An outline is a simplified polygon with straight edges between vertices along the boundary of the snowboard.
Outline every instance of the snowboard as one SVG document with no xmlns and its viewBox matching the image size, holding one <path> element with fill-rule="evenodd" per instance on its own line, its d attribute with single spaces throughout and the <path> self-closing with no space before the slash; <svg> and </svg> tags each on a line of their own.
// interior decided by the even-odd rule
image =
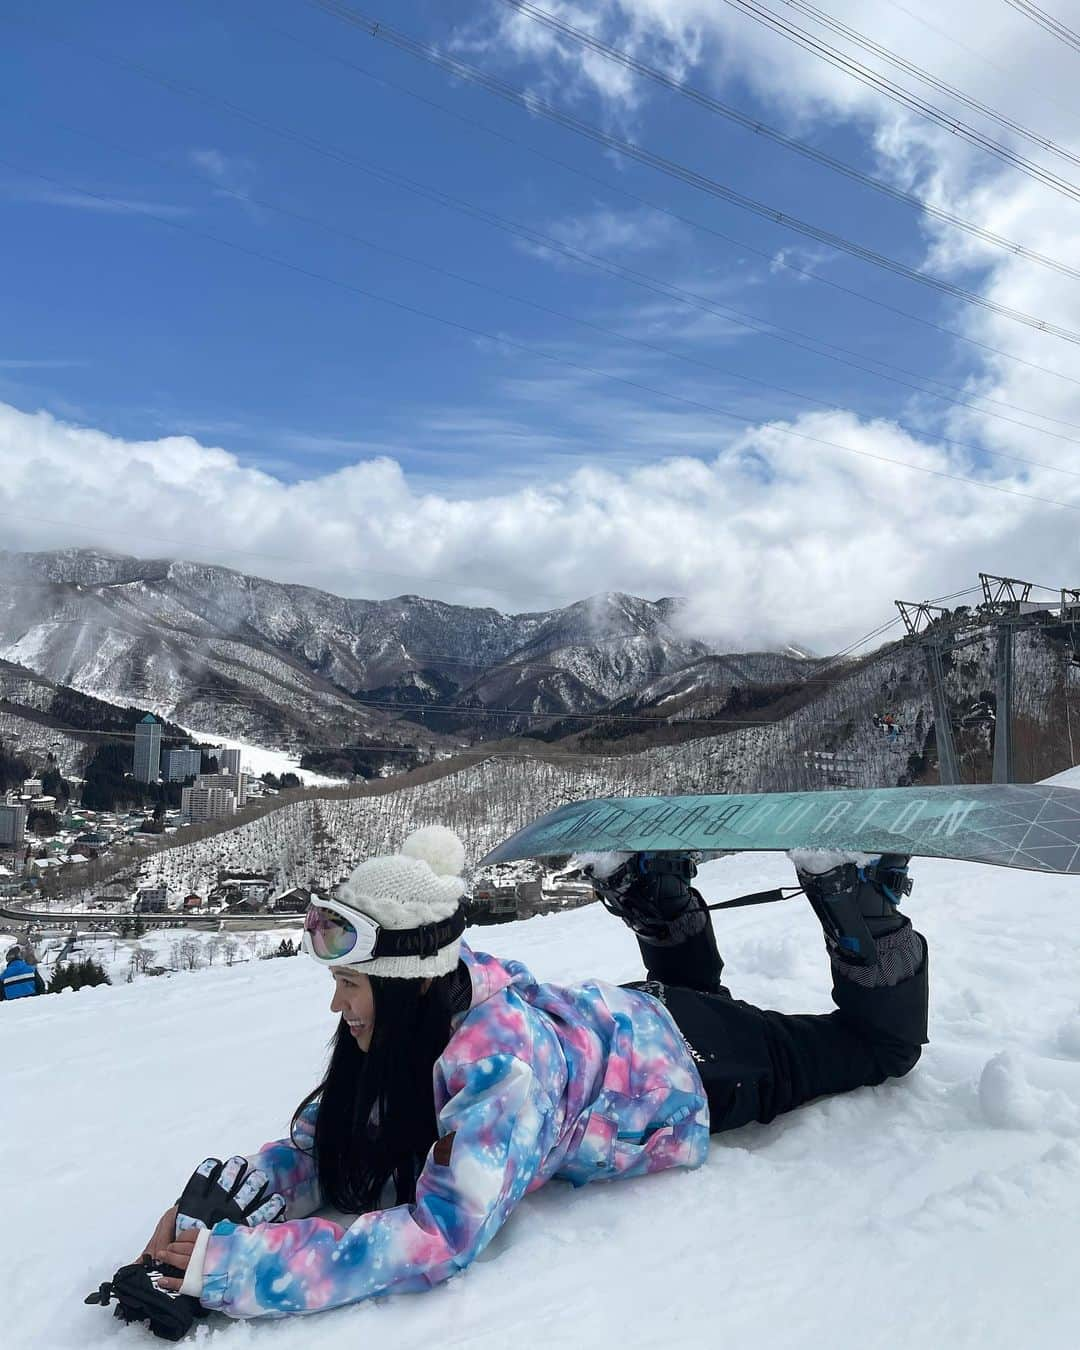
<svg viewBox="0 0 1080 1350">
<path fill-rule="evenodd" d="M 491 850 L 481 861 L 481 866 L 529 858 L 549 858 L 596 851 L 725 852 L 807 848 L 957 859 L 1040 872 L 1080 874 L 1080 790 L 1052 785 L 1001 785 L 916 787 L 838 791 L 631 797 L 594 799 L 565 805 L 537 819 Z"/>
</svg>

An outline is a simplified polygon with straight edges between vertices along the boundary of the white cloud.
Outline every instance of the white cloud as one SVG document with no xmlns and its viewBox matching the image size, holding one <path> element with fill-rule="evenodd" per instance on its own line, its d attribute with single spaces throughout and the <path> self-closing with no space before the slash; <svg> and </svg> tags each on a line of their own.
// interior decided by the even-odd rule
<svg viewBox="0 0 1080 1350">
<path fill-rule="evenodd" d="M 796 246 L 782 248 L 776 251 L 769 263 L 769 271 L 771 275 L 787 275 L 798 284 L 805 284 L 810 281 L 813 275 L 832 255 L 826 250 L 805 249 Z"/>
<path fill-rule="evenodd" d="M 532 67 L 531 93 L 548 100 L 582 97 L 590 92 L 600 92 L 610 110 L 624 115 L 642 103 L 641 84 L 631 72 L 497 3 L 488 21 L 467 26 L 458 33 L 453 46 L 463 54 L 510 56 Z M 671 78 L 683 79 L 699 54 L 697 27 L 691 15 L 681 16 L 679 4 L 666 5 L 666 0 L 659 0 L 654 12 L 641 19 L 632 8 L 624 8 L 615 0 L 600 0 L 588 5 L 551 0 L 543 7 L 576 28 L 608 42 L 614 29 L 618 31 L 620 47 L 663 67 Z"/>
<path fill-rule="evenodd" d="M 564 0 L 541 0 L 543 8 L 664 69 L 683 68 L 689 81 L 744 106 L 749 101 L 731 77 L 752 88 L 768 110 L 768 121 L 814 140 L 827 124 L 857 128 L 867 137 L 878 162 L 875 171 L 950 212 L 1080 269 L 1080 206 L 895 104 L 727 5 L 707 0 L 613 0 L 587 7 Z M 925 0 L 884 6 L 868 0 L 829 0 L 828 13 L 1059 146 L 1080 149 L 1080 120 L 1068 95 L 1076 83 L 1076 54 L 1006 6 L 959 0 L 947 9 L 924 13 Z M 952 411 L 947 433 L 1034 460 L 1075 468 L 1080 440 L 1080 379 L 1074 345 L 987 311 L 951 304 L 942 321 L 988 347 L 970 381 L 980 395 L 1039 412 L 1073 442 L 1048 440 L 965 409 Z M 923 216 L 927 268 L 1004 305 L 1073 331 L 1080 331 L 1080 284 L 1034 262 L 986 244 L 930 216 Z M 649 109 L 678 97 L 640 79 L 627 88 L 597 73 L 600 59 L 497 3 L 492 8 L 488 57 L 513 63 L 542 61 L 548 81 L 589 91 L 613 115 L 644 122 Z M 1080 168 L 962 107 L 958 108 L 908 75 L 853 48 L 859 59 L 1080 185 Z M 840 233 L 875 244 L 858 215 L 840 225 Z M 776 146 L 765 151 L 780 177 L 791 159 Z M 778 3 L 771 8 L 813 32 L 813 21 Z M 867 222 L 875 222 L 883 201 L 867 190 Z M 807 200 L 799 214 L 818 220 L 816 204 Z M 697 115 L 704 133 L 714 121 L 704 110 Z M 1024 413 L 1020 417 L 1038 427 L 1041 418 Z M 823 193 L 834 179 L 822 169 Z M 965 366 L 977 351 L 966 347 Z"/>
<path fill-rule="evenodd" d="M 215 148 L 193 148 L 188 153 L 188 158 L 191 164 L 218 185 L 229 190 L 240 190 L 249 183 L 254 173 L 254 166 L 248 158 L 229 155 Z"/>
<path fill-rule="evenodd" d="M 503 407 L 420 416 L 426 454 L 441 432 L 454 456 L 482 443 L 493 460 L 512 465 L 541 451 L 548 457 L 527 483 L 502 470 L 497 484 L 422 489 L 392 457 L 356 446 L 357 463 L 289 484 L 187 436 L 136 444 L 0 404 L 0 513 L 7 548 L 99 544 L 132 552 L 194 556 L 358 596 L 413 590 L 506 609 L 548 606 L 607 589 L 690 596 L 698 631 L 742 643 L 795 639 L 819 649 L 841 644 L 888 617 L 892 597 L 921 599 L 971 584 L 980 569 L 1056 584 L 1080 583 L 1078 448 L 959 408 L 948 417 L 950 434 L 1047 464 L 1030 470 L 957 452 L 847 411 L 806 414 L 789 425 L 814 440 L 795 440 L 766 418 L 740 435 L 714 416 L 658 405 L 641 409 L 577 376 L 548 371 L 543 379 L 507 374 L 501 391 L 528 415 L 516 423 Z M 543 6 L 666 69 L 723 91 L 734 72 L 768 103 L 771 120 L 818 132 L 823 122 L 859 126 L 869 138 L 881 171 L 962 216 L 1080 267 L 1080 206 L 996 165 L 941 129 L 931 128 L 715 0 L 599 0 L 591 6 L 545 0 Z M 1005 7 L 959 0 L 926 28 L 900 6 L 830 0 L 829 12 L 1065 145 L 1080 139 L 1065 97 L 1075 82 L 1075 56 Z M 1080 438 L 1080 378 L 1073 347 L 989 313 L 964 310 L 948 316 L 979 340 L 1033 364 L 1022 365 L 988 351 L 973 383 L 981 394 L 1042 411 L 1060 433 Z M 496 4 L 488 27 L 465 34 L 461 43 L 527 62 L 536 92 L 601 98 L 608 118 L 641 120 L 653 95 L 649 87 Z M 974 268 L 989 299 L 1080 330 L 1080 286 L 929 219 L 924 222 L 928 263 L 970 285 Z M 639 247 L 650 214 L 589 212 L 568 223 L 601 247 Z M 574 417 L 576 460 L 540 439 Z M 913 471 L 888 460 L 905 461 L 942 474 L 973 475 L 1025 497 Z M 229 165 L 203 150 L 202 170 L 221 186 Z M 672 322 L 662 305 L 638 314 L 645 325 Z M 333 438 L 344 458 L 353 451 L 347 435 Z M 783 174 L 787 152 L 774 149 L 777 172 Z M 950 33 L 978 42 L 958 47 Z"/>
<path fill-rule="evenodd" d="M 542 232 L 568 247 L 582 253 L 603 256 L 614 255 L 616 259 L 629 253 L 641 253 L 670 245 L 683 235 L 684 231 L 677 221 L 661 212 L 645 209 L 617 211 L 603 206 L 584 213 L 569 215 L 545 225 Z M 518 246 L 531 255 L 562 265 L 573 267 L 577 265 L 563 254 L 542 244 L 523 241 Z"/>
<path fill-rule="evenodd" d="M 2 189 L 7 200 L 36 205 L 45 205 L 108 214 L 145 214 L 168 218 L 180 218 L 192 213 L 187 207 L 138 199 L 117 197 L 109 194 L 94 196 L 77 191 L 70 191 L 22 183 L 5 185 Z"/>
<path fill-rule="evenodd" d="M 739 644 L 794 639 L 818 648 L 840 644 L 888 617 L 891 599 L 939 595 L 974 581 L 978 568 L 1045 581 L 1074 579 L 1080 568 L 1078 513 L 845 453 L 841 445 L 949 473 L 969 473 L 972 467 L 883 423 L 861 423 L 850 414 L 813 414 L 790 425 L 816 441 L 791 439 L 778 424 L 754 429 L 706 459 L 678 456 L 609 468 L 603 443 L 591 463 L 476 496 L 420 489 L 389 456 L 373 458 L 289 484 L 187 436 L 137 443 L 0 404 L 0 515 L 6 549 L 96 546 L 143 555 L 189 557 L 350 595 L 384 596 L 411 591 L 507 609 L 544 607 L 605 590 L 689 596 L 695 630 Z M 1059 479 L 1048 472 L 1025 479 L 996 477 L 998 485 L 1061 499 L 1080 509 L 1080 479 Z"/>
<path fill-rule="evenodd" d="M 256 173 L 254 162 L 247 157 L 227 154 L 219 149 L 211 148 L 193 148 L 187 152 L 188 163 L 213 184 L 215 195 L 240 202 L 254 220 L 261 222 L 264 214 L 260 207 L 247 199 L 254 185 Z"/>
<path fill-rule="evenodd" d="M 0 358 L 0 370 L 9 370 L 59 369 L 86 366 L 88 362 L 81 360 L 66 359 L 8 358 Z"/>
</svg>

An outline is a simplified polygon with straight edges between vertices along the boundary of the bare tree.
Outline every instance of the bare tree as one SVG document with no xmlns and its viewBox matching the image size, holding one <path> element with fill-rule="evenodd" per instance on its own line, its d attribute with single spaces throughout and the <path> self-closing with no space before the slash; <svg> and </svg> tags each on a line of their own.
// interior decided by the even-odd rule
<svg viewBox="0 0 1080 1350">
<path fill-rule="evenodd" d="M 135 975 L 142 975 L 153 962 L 156 954 L 154 949 L 149 947 L 142 943 L 136 943 L 130 952 L 128 982 L 132 982 Z"/>
<path fill-rule="evenodd" d="M 193 936 L 186 936 L 172 946 L 172 963 L 174 969 L 190 971 L 198 969 L 202 963 L 202 944 Z"/>
</svg>

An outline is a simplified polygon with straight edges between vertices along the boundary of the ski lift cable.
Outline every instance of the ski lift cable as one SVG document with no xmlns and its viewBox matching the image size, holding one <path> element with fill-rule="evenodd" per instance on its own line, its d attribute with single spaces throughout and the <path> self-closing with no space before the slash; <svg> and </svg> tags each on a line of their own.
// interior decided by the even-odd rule
<svg viewBox="0 0 1080 1350">
<path fill-rule="evenodd" d="M 1070 343 L 1080 344 L 1079 332 L 997 302 L 946 279 L 924 271 L 749 196 L 709 176 L 620 137 L 432 47 L 333 0 L 307 0 L 310 4 L 378 39 L 418 57 L 535 115 L 544 117 L 600 145 L 736 207 L 852 257 L 1028 327 Z M 1069 194 L 1080 200 L 1080 188 L 1069 187 Z"/>
<path fill-rule="evenodd" d="M 867 87 L 1008 165 L 1045 186 L 1073 199 L 1078 199 L 1078 187 L 1059 175 L 961 120 L 860 62 L 825 40 L 816 36 L 755 0 L 722 0 L 728 6 L 807 51 Z M 1061 153 L 1063 148 L 1037 137 L 1044 148 Z"/>
<path fill-rule="evenodd" d="M 1030 0 L 1005 0 L 1005 3 L 1040 26 L 1047 32 L 1076 51 L 1080 53 L 1080 35 L 1044 10 Z"/>
<path fill-rule="evenodd" d="M 551 353 L 541 348 L 384 295 L 348 281 L 159 214 L 140 210 L 138 218 L 215 244 L 246 257 L 250 257 L 410 315 L 431 321 L 456 332 L 484 339 L 558 365 L 691 408 L 762 430 L 756 418 L 618 375 L 589 364 Z M 765 433 L 790 438 L 968 486 L 1071 511 L 1080 511 L 1080 503 L 1063 501 L 894 458 L 784 426 L 766 426 Z M 122 210 L 124 204 L 118 199 L 28 167 L 1 157 L 0 161 L 5 167 Z M 27 520 L 26 513 L 6 512 L 1 517 Z"/>
<path fill-rule="evenodd" d="M 230 188 L 215 188 L 217 195 L 228 197 L 326 231 L 352 243 L 488 293 L 665 357 L 792 397 L 832 411 L 844 413 L 852 410 L 823 398 L 672 349 L 551 306 L 389 246 L 318 217 Z M 1080 471 L 966 441 L 936 434 L 934 439 L 945 446 L 1002 459 L 1080 479 Z M 1080 446 L 1080 439 L 981 409 L 976 404 L 931 393 L 933 397 L 1062 442 Z M 49 119 L 64 131 L 151 163 L 158 163 L 157 158 L 56 119 Z M 927 434 L 891 416 L 892 424 L 915 440 Z M 193 170 L 187 175 L 202 184 L 202 178 Z"/>
<path fill-rule="evenodd" d="M 596 268 L 706 312 L 715 313 L 764 336 L 939 399 L 985 412 L 967 400 L 948 398 L 896 377 L 896 371 L 958 395 L 965 391 L 918 372 L 913 372 L 744 311 L 721 305 L 627 267 L 568 246 L 548 235 L 394 171 L 368 163 L 296 130 L 276 125 L 244 108 L 189 85 L 182 84 L 139 63 L 91 49 L 39 23 L 0 13 L 0 21 L 18 22 L 95 60 L 131 72 L 177 95 L 223 111 L 262 130 L 443 206 L 470 216 L 503 231 L 563 254 L 584 266 Z M 723 239 L 771 262 L 773 254 L 625 189 L 447 107 L 385 77 L 376 75 L 337 53 L 326 52 L 264 21 L 261 25 L 386 87 L 393 88 L 466 124 L 470 125 L 698 230 Z M 1080 386 L 1080 379 L 1024 358 L 793 263 L 785 262 L 785 268 L 806 278 L 1026 368 Z M 1078 430 L 1077 424 L 1001 400 L 972 394 L 978 400 Z"/>
<path fill-rule="evenodd" d="M 1080 279 L 1080 270 L 1061 260 L 1038 253 L 964 218 L 921 197 L 862 170 L 808 143 L 792 137 L 752 116 L 678 79 L 525 0 L 501 0 L 509 9 L 638 74 L 702 107 L 845 176 L 972 235 L 991 245 L 1066 275 Z M 1062 150 L 1066 157 L 1080 167 L 1080 155 Z M 1029 133 L 1042 146 L 1054 146 L 1045 138 Z M 982 105 L 977 105 L 991 116 L 999 116 Z M 1012 130 L 1022 129 L 1010 123 Z"/>
</svg>

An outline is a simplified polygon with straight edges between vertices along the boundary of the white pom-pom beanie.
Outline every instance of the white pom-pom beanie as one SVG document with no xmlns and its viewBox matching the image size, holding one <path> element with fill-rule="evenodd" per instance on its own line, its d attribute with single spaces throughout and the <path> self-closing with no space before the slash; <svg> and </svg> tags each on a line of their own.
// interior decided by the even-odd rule
<svg viewBox="0 0 1080 1350">
<path fill-rule="evenodd" d="M 407 837 L 399 854 L 372 857 L 359 864 L 335 893 L 335 899 L 346 906 L 357 909 L 387 930 L 410 930 L 454 916 L 467 886 L 460 875 L 465 863 L 465 845 L 451 829 L 437 824 L 418 828 Z M 383 956 L 357 966 L 366 974 L 397 978 L 435 977 L 454 971 L 459 959 L 460 938 L 453 939 L 431 956 Z"/>
</svg>

